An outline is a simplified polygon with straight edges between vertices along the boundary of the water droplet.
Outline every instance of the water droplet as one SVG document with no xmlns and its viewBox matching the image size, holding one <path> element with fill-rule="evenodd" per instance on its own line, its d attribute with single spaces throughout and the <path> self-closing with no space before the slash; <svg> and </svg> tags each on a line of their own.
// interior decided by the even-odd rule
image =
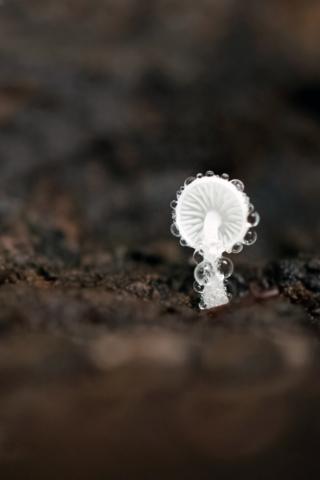
<svg viewBox="0 0 320 480">
<path fill-rule="evenodd" d="M 188 245 L 186 240 L 182 238 L 180 240 L 180 245 L 184 247 L 186 247 Z"/>
<path fill-rule="evenodd" d="M 195 283 L 194 281 L 193 288 L 196 293 L 203 293 L 204 289 L 204 286 L 203 285 L 199 285 L 196 281 Z"/>
<path fill-rule="evenodd" d="M 229 278 L 232 275 L 233 271 L 233 265 L 232 261 L 228 258 L 227 257 L 223 257 L 219 260 L 218 265 L 218 267 L 220 272 L 225 278 Z"/>
<path fill-rule="evenodd" d="M 193 254 L 193 259 L 197 265 L 203 261 L 204 252 L 201 250 L 195 250 Z"/>
<path fill-rule="evenodd" d="M 198 173 L 197 176 L 197 178 L 202 178 L 203 176 L 203 174 L 202 173 Z"/>
<path fill-rule="evenodd" d="M 191 176 L 189 177 L 185 180 L 185 184 L 186 186 L 192 183 L 195 179 L 195 177 Z"/>
<path fill-rule="evenodd" d="M 260 220 L 260 216 L 258 212 L 254 212 L 254 211 L 250 213 L 248 217 L 248 223 L 253 227 L 257 226 L 259 224 Z"/>
<path fill-rule="evenodd" d="M 241 180 L 235 179 L 230 182 L 241 192 L 244 191 L 244 184 Z"/>
<path fill-rule="evenodd" d="M 210 177 L 214 175 L 214 172 L 211 170 L 209 170 L 205 173 L 207 174 L 205 175 Z"/>
<path fill-rule="evenodd" d="M 176 218 L 176 211 L 175 210 L 173 211 L 172 212 L 171 216 L 174 221 Z"/>
<path fill-rule="evenodd" d="M 229 301 L 231 301 L 233 298 L 233 294 L 231 292 L 227 292 L 227 296 Z"/>
<path fill-rule="evenodd" d="M 256 242 L 257 238 L 257 233 L 253 230 L 251 229 L 250 231 L 249 229 L 245 236 L 243 242 L 246 245 L 252 245 Z"/>
<path fill-rule="evenodd" d="M 232 253 L 238 254 L 239 253 L 243 250 L 243 245 L 240 241 L 239 243 L 236 243 L 232 248 Z"/>
<path fill-rule="evenodd" d="M 229 301 L 236 297 L 236 289 L 234 284 L 229 281 L 227 281 L 225 285 L 226 289 L 226 293 L 229 300 Z"/>
<path fill-rule="evenodd" d="M 199 308 L 202 310 L 209 308 L 208 307 L 206 303 L 202 298 L 199 303 Z"/>
<path fill-rule="evenodd" d="M 255 209 L 253 204 L 251 202 L 249 205 L 249 213 L 255 212 L 254 211 Z"/>
<path fill-rule="evenodd" d="M 224 173 L 220 176 L 224 179 L 227 180 L 229 180 L 230 176 L 228 175 L 230 174 Z"/>
<path fill-rule="evenodd" d="M 173 236 L 174 235 L 175 237 L 179 237 L 180 235 L 179 229 L 178 228 L 176 224 L 177 223 L 173 223 L 171 226 L 170 230 Z"/>
<path fill-rule="evenodd" d="M 201 285 L 206 285 L 210 280 L 213 277 L 214 273 L 213 267 L 211 263 L 207 261 L 202 261 L 204 262 L 199 263 L 195 269 L 194 274 L 195 280 Z"/>
<path fill-rule="evenodd" d="M 178 201 L 174 200 L 170 202 L 170 206 L 173 210 L 174 209 L 177 207 L 177 202 Z"/>
</svg>

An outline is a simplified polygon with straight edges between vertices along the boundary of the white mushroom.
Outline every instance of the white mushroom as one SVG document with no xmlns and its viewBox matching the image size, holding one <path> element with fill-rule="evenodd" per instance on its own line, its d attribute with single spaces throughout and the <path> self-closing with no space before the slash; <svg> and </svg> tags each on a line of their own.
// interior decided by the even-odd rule
<svg viewBox="0 0 320 480">
<path fill-rule="evenodd" d="M 199 306 L 206 309 L 229 302 L 224 280 L 232 273 L 233 266 L 230 260 L 222 256 L 223 252 L 232 253 L 238 253 L 243 249 L 243 244 L 248 245 L 253 244 L 257 237 L 256 232 L 250 228 L 259 224 L 259 217 L 250 203 L 247 195 L 243 192 L 244 186 L 240 180 L 228 180 L 229 177 L 225 174 L 221 177 L 215 175 L 210 171 L 204 176 L 198 173 L 197 178 L 190 177 L 178 192 L 177 200 L 171 203 L 174 222 L 171 228 L 173 234 L 181 237 L 180 244 L 193 248 L 204 260 L 195 268 L 196 290 L 203 295 Z"/>
</svg>

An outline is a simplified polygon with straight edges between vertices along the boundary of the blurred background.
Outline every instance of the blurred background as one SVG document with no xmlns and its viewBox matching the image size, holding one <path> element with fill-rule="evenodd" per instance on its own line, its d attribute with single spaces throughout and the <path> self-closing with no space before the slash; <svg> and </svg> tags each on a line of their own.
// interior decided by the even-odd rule
<svg viewBox="0 0 320 480">
<path fill-rule="evenodd" d="M 0 20 L 0 93 L 1 223 L 2 231 L 23 214 L 28 203 L 28 216 L 35 215 L 32 221 L 63 230 L 56 217 L 77 216 L 81 225 L 75 224 L 73 235 L 74 247 L 80 247 L 90 240 L 103 244 L 142 247 L 148 243 L 168 240 L 168 205 L 178 188 L 189 175 L 209 169 L 242 178 L 263 218 L 260 242 L 247 254 L 263 260 L 316 249 L 320 239 L 318 216 L 320 91 L 319 82 L 319 35 L 320 8 L 318 0 L 296 1 L 272 1 L 202 0 L 196 3 L 186 0 L 64 0 L 10 0 L 2 2 Z"/>
<path fill-rule="evenodd" d="M 0 310 L 0 464 L 6 478 L 93 478 L 260 478 L 312 478 L 319 425 L 317 380 L 319 355 L 313 335 L 299 329 L 302 324 L 313 323 L 302 308 L 320 317 L 319 207 L 320 161 L 320 0 L 76 0 L 0 0 Z M 235 259 L 239 272 L 238 287 L 247 292 L 249 280 L 268 264 L 287 258 L 286 283 L 276 284 L 280 277 L 259 279 L 269 291 L 267 304 L 251 301 L 216 314 L 198 315 L 192 295 L 192 269 L 187 260 L 189 254 L 170 236 L 170 201 L 188 176 L 211 169 L 241 179 L 262 218 L 258 243 Z M 276 295 L 283 286 L 294 305 Z M 221 326 L 224 321 L 233 327 L 226 333 Z M 297 258 L 312 258 L 307 265 Z"/>
</svg>

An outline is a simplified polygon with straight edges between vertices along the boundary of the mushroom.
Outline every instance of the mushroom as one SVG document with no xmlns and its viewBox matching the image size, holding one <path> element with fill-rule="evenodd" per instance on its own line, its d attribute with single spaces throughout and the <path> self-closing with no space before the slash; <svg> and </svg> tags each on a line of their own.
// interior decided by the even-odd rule
<svg viewBox="0 0 320 480">
<path fill-rule="evenodd" d="M 226 287 L 225 280 L 233 273 L 233 265 L 230 259 L 223 256 L 223 252 L 232 253 L 240 253 L 245 245 L 251 245 L 257 240 L 257 233 L 251 228 L 258 225 L 260 218 L 244 191 L 244 184 L 239 180 L 229 180 L 229 176 L 225 174 L 220 177 L 209 170 L 206 175 L 199 174 L 186 180 L 185 185 L 177 192 L 177 200 L 171 202 L 173 213 L 173 223 L 170 230 L 175 236 L 179 236 L 181 245 L 192 247 L 195 251 L 194 258 L 201 260 L 195 270 L 195 290 L 201 294 L 200 308 L 210 308 L 228 303 L 229 297 Z"/>
</svg>

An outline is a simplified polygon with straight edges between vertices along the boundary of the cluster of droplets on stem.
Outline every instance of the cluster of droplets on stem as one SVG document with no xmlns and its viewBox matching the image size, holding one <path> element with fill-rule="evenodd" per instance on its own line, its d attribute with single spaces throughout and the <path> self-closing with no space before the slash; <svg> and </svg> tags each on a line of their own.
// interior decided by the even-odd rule
<svg viewBox="0 0 320 480">
<path fill-rule="evenodd" d="M 194 273 L 194 289 L 201 297 L 199 305 L 200 309 L 204 309 L 228 303 L 232 295 L 230 288 L 227 281 L 233 272 L 233 264 L 231 260 L 222 254 L 221 250 L 229 254 L 233 253 L 237 254 L 242 252 L 244 246 L 253 245 L 257 239 L 257 234 L 254 228 L 259 224 L 260 216 L 255 210 L 249 199 L 244 193 L 244 183 L 240 180 L 230 180 L 228 174 L 224 174 L 219 177 L 215 175 L 213 171 L 207 171 L 205 175 L 200 173 L 193 177 L 189 177 L 181 188 L 177 192 L 177 198 L 171 202 L 172 214 L 172 218 L 171 233 L 175 236 L 180 238 L 180 244 L 183 246 L 190 246 L 194 248 L 193 260 L 196 265 Z M 244 221 L 245 222 L 242 236 L 232 246 L 225 250 L 217 247 L 218 254 L 213 254 L 202 241 L 197 246 L 189 244 L 180 231 L 177 220 L 177 208 L 179 200 L 184 190 L 196 180 L 204 177 L 217 177 L 231 183 L 236 190 L 242 193 L 247 217 Z"/>
<path fill-rule="evenodd" d="M 232 295 L 227 280 L 233 274 L 233 264 L 231 260 L 224 256 L 214 259 L 208 255 L 207 257 L 202 249 L 199 251 L 195 251 L 193 258 L 196 265 L 194 272 L 195 281 L 193 286 L 195 291 L 201 295 L 201 299 L 199 305 L 199 309 L 204 309 L 209 308 L 213 305 L 217 306 L 225 304 L 230 300 Z"/>
</svg>

